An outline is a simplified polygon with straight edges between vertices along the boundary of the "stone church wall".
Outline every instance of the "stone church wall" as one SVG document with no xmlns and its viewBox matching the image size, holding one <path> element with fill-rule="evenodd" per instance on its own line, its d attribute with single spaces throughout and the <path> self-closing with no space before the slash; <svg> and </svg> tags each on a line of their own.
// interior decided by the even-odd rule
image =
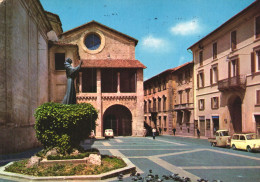
<svg viewBox="0 0 260 182">
<path fill-rule="evenodd" d="M 48 101 L 48 57 L 47 38 L 46 34 L 50 27 L 44 17 L 42 17 L 43 12 L 39 12 L 39 7 L 40 5 L 38 1 L 9 0 L 9 1 L 0 1 L 0 53 L 1 57 L 0 62 L 1 65 L 0 70 L 0 122 L 0 154 L 5 153 L 11 153 L 20 151 L 34 147 L 38 145 L 35 135 L 34 124 L 34 119 L 33 115 L 36 108 L 41 104 Z"/>
</svg>

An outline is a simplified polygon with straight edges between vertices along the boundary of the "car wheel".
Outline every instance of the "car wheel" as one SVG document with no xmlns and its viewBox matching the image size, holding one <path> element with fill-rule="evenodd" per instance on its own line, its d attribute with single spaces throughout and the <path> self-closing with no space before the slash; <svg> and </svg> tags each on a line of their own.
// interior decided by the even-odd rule
<svg viewBox="0 0 260 182">
<path fill-rule="evenodd" d="M 232 148 L 234 150 L 236 150 L 236 147 L 233 143 Z"/>
<path fill-rule="evenodd" d="M 247 146 L 247 150 L 248 152 L 252 152 L 252 150 L 250 146 Z"/>
</svg>

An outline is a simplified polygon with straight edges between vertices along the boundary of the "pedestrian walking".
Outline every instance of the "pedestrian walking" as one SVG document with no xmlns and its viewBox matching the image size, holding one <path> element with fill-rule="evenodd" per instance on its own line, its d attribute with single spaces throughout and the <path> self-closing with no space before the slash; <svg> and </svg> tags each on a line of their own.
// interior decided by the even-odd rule
<svg viewBox="0 0 260 182">
<path fill-rule="evenodd" d="M 173 128 L 173 133 L 175 137 L 176 128 Z"/>
<path fill-rule="evenodd" d="M 153 139 L 155 139 L 156 131 L 156 129 L 154 127 L 152 130 Z"/>
<path fill-rule="evenodd" d="M 146 137 L 147 131 L 145 127 L 143 129 L 143 137 Z"/>
<path fill-rule="evenodd" d="M 197 137 L 200 138 L 200 131 L 198 127 L 197 130 Z"/>
<path fill-rule="evenodd" d="M 162 129 L 163 128 L 159 127 L 159 132 L 161 136 Z"/>
</svg>

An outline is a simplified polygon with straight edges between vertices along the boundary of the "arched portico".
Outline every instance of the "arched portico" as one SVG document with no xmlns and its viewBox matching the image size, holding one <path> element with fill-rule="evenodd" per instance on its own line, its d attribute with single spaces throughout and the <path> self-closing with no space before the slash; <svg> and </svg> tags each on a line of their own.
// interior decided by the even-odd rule
<svg viewBox="0 0 260 182">
<path fill-rule="evenodd" d="M 126 107 L 125 106 L 116 104 L 109 107 L 108 107 L 104 113 L 103 118 L 103 134 L 105 129 L 113 129 L 115 137 L 116 136 L 131 136 L 132 134 L 132 114 L 130 110 Z"/>
</svg>

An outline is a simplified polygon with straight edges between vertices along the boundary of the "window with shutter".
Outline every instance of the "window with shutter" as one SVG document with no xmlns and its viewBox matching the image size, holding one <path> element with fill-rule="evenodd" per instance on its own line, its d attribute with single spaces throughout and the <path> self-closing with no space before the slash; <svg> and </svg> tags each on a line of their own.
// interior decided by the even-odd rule
<svg viewBox="0 0 260 182">
<path fill-rule="evenodd" d="M 255 73 L 256 70 L 255 65 L 256 61 L 255 63 L 255 53 L 253 52 L 251 52 L 251 73 Z"/>
<path fill-rule="evenodd" d="M 236 35 L 236 31 L 232 31 L 234 32 L 231 32 L 231 49 L 232 51 L 236 49 L 237 47 Z"/>
<path fill-rule="evenodd" d="M 257 103 L 255 104 L 260 105 L 260 90 L 257 90 L 256 93 L 256 101 Z"/>
<path fill-rule="evenodd" d="M 260 16 L 259 16 L 255 18 L 255 36 L 256 38 L 260 38 Z"/>
<path fill-rule="evenodd" d="M 214 43 L 213 46 L 213 59 L 216 59 L 217 57 L 217 43 Z"/>
<path fill-rule="evenodd" d="M 256 52 L 256 63 L 257 67 L 256 67 L 258 72 L 259 70 L 260 72 L 260 50 Z"/>
<path fill-rule="evenodd" d="M 203 51 L 200 51 L 199 54 L 199 61 L 201 67 L 203 64 Z"/>
<path fill-rule="evenodd" d="M 197 77 L 197 82 L 198 88 L 203 88 L 204 86 L 204 72 L 202 71 L 200 71 Z"/>
<path fill-rule="evenodd" d="M 217 97 L 212 97 L 211 100 L 211 105 L 212 109 L 218 109 L 219 107 L 219 98 Z"/>
<path fill-rule="evenodd" d="M 204 99 L 200 99 L 198 103 L 199 105 L 199 110 L 204 110 L 205 109 L 204 105 L 205 101 L 204 103 L 205 100 Z"/>
</svg>

